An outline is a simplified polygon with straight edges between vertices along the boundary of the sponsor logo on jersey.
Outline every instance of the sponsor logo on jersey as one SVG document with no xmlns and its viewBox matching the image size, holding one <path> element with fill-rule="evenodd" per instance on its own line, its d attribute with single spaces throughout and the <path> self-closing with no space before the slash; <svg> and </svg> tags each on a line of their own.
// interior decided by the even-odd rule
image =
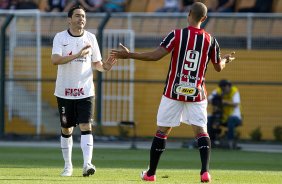
<svg viewBox="0 0 282 184">
<path fill-rule="evenodd" d="M 178 84 L 175 88 L 175 92 L 180 95 L 191 96 L 197 96 L 197 92 L 198 92 L 197 88 L 189 86 L 179 85 Z"/>
<path fill-rule="evenodd" d="M 87 61 L 86 57 L 80 57 L 82 58 L 78 58 L 72 61 L 76 62 L 87 62 Z"/>
<path fill-rule="evenodd" d="M 80 96 L 85 94 L 84 91 L 84 89 L 82 88 L 65 88 L 65 96 Z"/>
</svg>

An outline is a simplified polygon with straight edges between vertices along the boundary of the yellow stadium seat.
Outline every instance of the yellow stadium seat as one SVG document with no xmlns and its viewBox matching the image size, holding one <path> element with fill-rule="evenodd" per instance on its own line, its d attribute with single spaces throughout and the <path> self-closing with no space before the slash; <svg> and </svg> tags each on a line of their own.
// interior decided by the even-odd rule
<svg viewBox="0 0 282 184">
<path fill-rule="evenodd" d="M 146 12 L 146 10 L 148 3 L 149 0 L 131 0 L 128 7 L 128 12 Z"/>
<path fill-rule="evenodd" d="M 282 0 L 274 0 L 273 3 L 273 12 L 276 13 L 282 13 Z"/>
<path fill-rule="evenodd" d="M 146 10 L 146 12 L 154 12 L 161 7 L 163 7 L 164 3 L 164 0 L 149 0 Z"/>
<path fill-rule="evenodd" d="M 239 9 L 253 7 L 255 4 L 256 0 L 237 0 L 235 6 L 235 11 L 237 12 Z"/>
</svg>

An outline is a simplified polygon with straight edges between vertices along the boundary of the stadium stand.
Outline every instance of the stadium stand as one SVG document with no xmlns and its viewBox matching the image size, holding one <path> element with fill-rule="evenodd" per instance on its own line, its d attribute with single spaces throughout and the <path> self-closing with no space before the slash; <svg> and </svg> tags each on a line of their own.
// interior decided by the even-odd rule
<svg viewBox="0 0 282 184">
<path fill-rule="evenodd" d="M 42 36 L 49 36 L 50 34 L 52 21 L 54 21 L 49 17 L 43 17 L 45 16 L 41 17 L 41 32 Z"/>
<path fill-rule="evenodd" d="M 43 11 L 47 11 L 46 10 L 48 6 L 48 0 L 35 0 L 38 2 L 36 2 L 38 5 L 39 10 Z"/>
<path fill-rule="evenodd" d="M 159 32 L 160 22 L 160 18 L 158 17 L 149 17 L 145 19 L 143 19 L 141 28 L 143 28 L 139 31 L 142 31 L 138 34 L 145 35 L 149 35 L 153 33 L 153 34 L 157 32 L 158 34 Z M 159 25 L 157 26 L 151 26 L 153 25 Z"/>
<path fill-rule="evenodd" d="M 240 9 L 244 8 L 248 8 L 254 6 L 256 0 L 236 0 L 235 10 L 236 12 Z"/>
<path fill-rule="evenodd" d="M 273 20 L 271 32 L 270 34 L 273 36 L 281 37 L 282 33 L 281 24 L 282 26 L 282 20 L 280 19 L 276 19 L 274 20 Z"/>
<path fill-rule="evenodd" d="M 149 0 L 131 0 L 129 3 L 128 7 L 127 12 L 146 12 L 146 10 Z"/>
<path fill-rule="evenodd" d="M 233 32 L 235 37 L 236 36 L 242 37 L 246 35 L 247 31 L 246 29 L 241 29 L 244 28 L 247 26 L 247 20 L 244 18 L 237 18 L 235 21 Z"/>
<path fill-rule="evenodd" d="M 207 0 L 202 2 L 207 6 L 208 9 L 212 9 L 216 7 L 218 3 L 218 0 Z"/>
<path fill-rule="evenodd" d="M 274 0 L 273 3 L 273 13 L 282 13 L 282 0 Z"/>
<path fill-rule="evenodd" d="M 30 122 L 23 119 L 17 116 L 14 116 L 9 122 L 5 123 L 5 132 L 8 134 L 13 134 L 24 135 L 29 134 L 31 135 L 36 133 L 36 127 L 31 124 L 30 123 Z M 5 119 L 8 119 L 8 114 L 9 113 L 5 112 Z M 42 130 L 45 128 L 41 127 Z M 18 128 L 15 128 L 16 127 Z"/>
<path fill-rule="evenodd" d="M 164 0 L 149 0 L 146 10 L 146 12 L 154 12 L 158 9 L 164 5 Z"/>
<path fill-rule="evenodd" d="M 271 32 L 273 20 L 271 19 L 254 19 L 253 22 L 253 31 L 252 29 L 253 36 L 258 36 L 265 37 L 265 36 L 269 37 L 271 35 L 267 35 Z"/>
<path fill-rule="evenodd" d="M 129 28 L 127 26 L 127 19 L 126 19 L 122 17 L 112 17 L 109 21 L 106 26 L 106 29 L 125 29 Z M 98 27 L 97 25 L 96 27 Z"/>
</svg>

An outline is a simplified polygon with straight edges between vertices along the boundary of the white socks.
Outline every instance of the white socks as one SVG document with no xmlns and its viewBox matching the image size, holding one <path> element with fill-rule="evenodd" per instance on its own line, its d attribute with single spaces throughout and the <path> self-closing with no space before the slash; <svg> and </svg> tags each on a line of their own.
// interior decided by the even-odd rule
<svg viewBox="0 0 282 184">
<path fill-rule="evenodd" d="M 85 135 L 81 135 L 81 147 L 83 154 L 83 158 L 84 162 L 83 166 L 86 166 L 88 163 L 91 164 L 93 151 L 93 135 L 91 134 L 87 134 Z"/>
<path fill-rule="evenodd" d="M 62 153 L 65 163 L 65 168 L 70 168 L 74 167 L 72 165 L 72 154 L 73 140 L 72 136 L 68 138 L 65 138 L 61 136 L 61 142 L 60 140 L 61 144 Z"/>
</svg>

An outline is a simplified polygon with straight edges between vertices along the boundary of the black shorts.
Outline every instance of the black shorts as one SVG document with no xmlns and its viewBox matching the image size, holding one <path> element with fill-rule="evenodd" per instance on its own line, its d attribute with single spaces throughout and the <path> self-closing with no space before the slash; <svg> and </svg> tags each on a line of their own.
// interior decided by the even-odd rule
<svg viewBox="0 0 282 184">
<path fill-rule="evenodd" d="M 65 99 L 57 97 L 58 108 L 60 116 L 61 126 L 61 127 L 66 128 L 74 127 L 79 124 L 82 123 L 91 123 L 93 122 L 94 108 L 94 97 L 89 97 L 81 99 Z"/>
</svg>

